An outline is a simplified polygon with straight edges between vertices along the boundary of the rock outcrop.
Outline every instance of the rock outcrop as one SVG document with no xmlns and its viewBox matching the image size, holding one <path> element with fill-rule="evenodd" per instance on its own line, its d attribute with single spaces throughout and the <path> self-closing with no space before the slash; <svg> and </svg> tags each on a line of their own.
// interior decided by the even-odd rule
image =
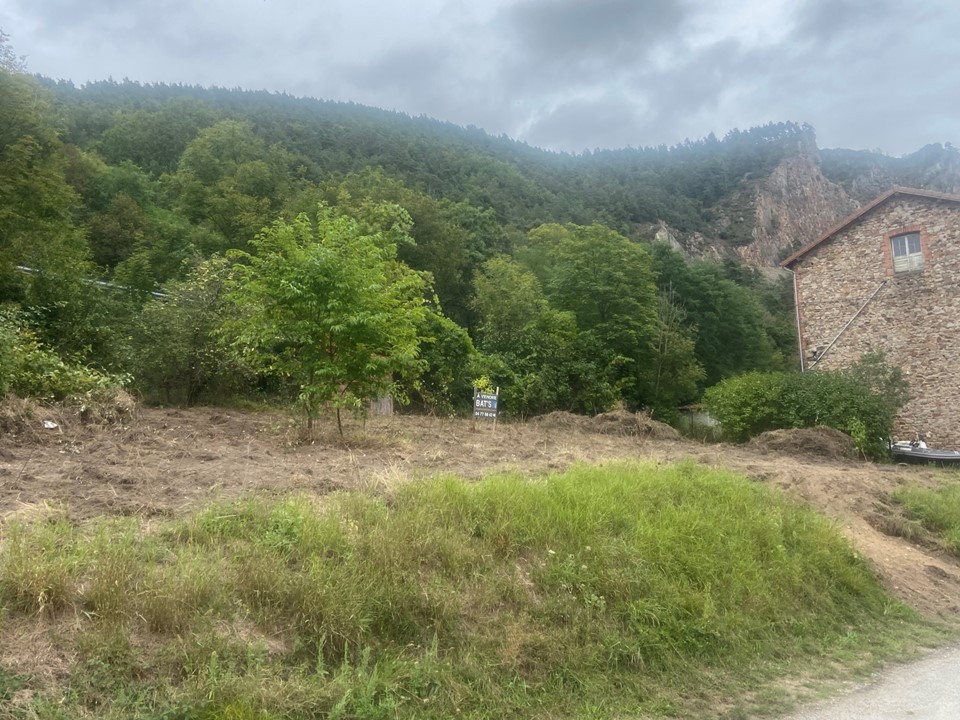
<svg viewBox="0 0 960 720">
<path fill-rule="evenodd" d="M 765 181 L 755 189 L 753 242 L 736 248 L 737 254 L 748 264 L 758 268 L 775 267 L 796 247 L 816 238 L 855 210 L 860 205 L 838 185 L 827 179 L 822 173 L 818 157 L 804 152 L 800 155 L 783 160 Z"/>
<path fill-rule="evenodd" d="M 759 178 L 745 175 L 738 190 L 711 210 L 714 218 L 709 232 L 681 233 L 662 222 L 641 229 L 642 233 L 668 243 L 690 259 L 703 258 L 714 260 L 735 257 L 762 271 L 775 272 L 782 260 L 802 245 L 815 239 L 872 199 L 897 185 L 960 194 L 960 151 L 951 146 L 931 145 L 903 158 L 893 158 L 869 151 L 819 150 L 812 139 L 798 144 L 796 153 L 782 160 L 767 177 Z"/>
</svg>

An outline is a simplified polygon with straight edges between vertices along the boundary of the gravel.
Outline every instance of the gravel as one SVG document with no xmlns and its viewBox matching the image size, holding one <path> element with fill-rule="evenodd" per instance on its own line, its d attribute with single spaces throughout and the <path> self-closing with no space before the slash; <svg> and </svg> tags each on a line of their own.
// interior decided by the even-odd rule
<svg viewBox="0 0 960 720">
<path fill-rule="evenodd" d="M 960 720 L 960 646 L 945 650 L 940 650 L 919 661 L 891 668 L 878 675 L 869 683 L 830 701 L 810 706 L 781 720 Z"/>
</svg>

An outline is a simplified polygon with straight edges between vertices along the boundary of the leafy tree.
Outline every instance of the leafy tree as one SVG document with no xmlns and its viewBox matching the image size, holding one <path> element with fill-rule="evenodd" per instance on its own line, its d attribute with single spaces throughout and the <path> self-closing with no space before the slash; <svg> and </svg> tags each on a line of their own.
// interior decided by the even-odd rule
<svg viewBox="0 0 960 720">
<path fill-rule="evenodd" d="M 420 367 L 418 376 L 411 382 L 407 394 L 424 409 L 434 412 L 451 415 L 466 407 L 472 392 L 472 382 L 480 362 L 480 357 L 467 331 L 433 308 L 427 308 L 417 332 L 420 339 Z"/>
<path fill-rule="evenodd" d="M 309 428 L 324 406 L 334 407 L 341 434 L 341 408 L 359 408 L 364 400 L 399 390 L 395 376 L 415 371 L 419 341 L 417 330 L 424 317 L 424 278 L 397 260 L 397 244 L 409 241 L 410 216 L 396 205 L 379 208 L 386 221 L 379 228 L 367 228 L 358 220 L 321 205 L 314 221 L 303 214 L 291 222 L 277 221 L 254 239 L 257 255 L 236 251 L 236 282 L 230 294 L 240 316 L 225 323 L 223 333 L 240 355 L 260 370 L 294 382 Z"/>
<path fill-rule="evenodd" d="M 4 71 L 10 73 L 22 73 L 26 71 L 26 66 L 24 56 L 17 56 L 10 43 L 8 35 L 0 27 L 0 71 Z"/>
<path fill-rule="evenodd" d="M 767 371 L 783 369 L 783 357 L 771 338 L 768 328 L 769 315 L 760 304 L 755 293 L 727 278 L 723 267 L 704 261 L 689 263 L 678 253 L 665 244 L 657 243 L 650 248 L 659 290 L 672 292 L 682 301 L 689 323 L 697 328 L 695 356 L 705 371 L 705 385 L 714 385 L 722 379 L 754 370 Z"/>
<path fill-rule="evenodd" d="M 578 332 L 574 314 L 553 309 L 545 297 L 535 275 L 508 258 L 495 258 L 482 265 L 476 277 L 475 305 L 480 318 L 478 333 L 480 349 L 486 354 L 487 374 L 503 387 L 504 408 L 517 415 L 533 415 L 560 409 L 579 412 L 593 413 L 608 409 L 617 399 L 616 389 L 607 376 L 603 363 L 597 363 L 596 358 L 601 357 L 590 344 L 594 338 Z"/>
<path fill-rule="evenodd" d="M 430 272 L 433 279 L 433 286 L 446 315 L 462 326 L 472 329 L 477 321 L 470 302 L 473 279 L 479 265 L 507 248 L 505 231 L 496 221 L 492 210 L 481 210 L 464 201 L 454 202 L 448 199 L 437 199 L 419 190 L 406 187 L 399 179 L 389 176 L 380 169 L 367 169 L 362 172 L 352 173 L 341 180 L 323 183 L 320 191 L 324 200 L 348 213 L 360 216 L 365 212 L 363 205 L 373 201 L 395 203 L 402 206 L 410 213 L 413 223 L 411 234 L 416 243 L 403 245 L 399 249 L 399 258 L 415 269 Z M 318 191 L 308 188 L 296 203 L 310 202 Z"/>
<path fill-rule="evenodd" d="M 652 356 L 657 323 L 656 290 L 650 256 L 644 248 L 602 225 L 583 226 L 550 224 L 534 228 L 517 251 L 518 258 L 540 278 L 551 305 L 574 315 L 579 332 L 588 338 L 593 355 L 607 370 L 609 381 L 619 387 L 623 397 L 634 407 L 650 402 L 654 375 Z"/>
<path fill-rule="evenodd" d="M 208 248 L 208 252 L 233 248 L 244 248 L 253 237 L 279 214 L 286 196 L 290 191 L 292 156 L 280 147 L 270 147 L 254 133 L 251 124 L 239 121 L 225 120 L 199 132 L 186 148 L 180 158 L 177 173 L 169 179 L 170 191 L 175 194 L 177 207 L 194 223 L 203 224 L 216 231 L 223 238 L 221 247 Z"/>
<path fill-rule="evenodd" d="M 34 79 L 0 69 L 0 300 L 14 300 L 30 311 L 30 321 L 42 343 L 60 355 L 88 364 L 117 369 L 125 360 L 125 342 L 117 321 L 125 315 L 121 304 L 89 283 L 95 275 L 84 233 L 72 222 L 80 198 L 66 180 L 64 149 L 59 139 L 49 96 Z M 17 266 L 29 268 L 31 272 L 18 271 Z"/>
<path fill-rule="evenodd" d="M 179 278 L 199 261 L 203 254 L 202 250 L 216 246 L 223 240 L 212 229 L 191 224 L 187 219 L 175 212 L 152 205 L 145 213 L 147 224 L 142 237 L 135 242 L 129 255 L 114 268 L 114 280 L 117 284 L 147 292 L 159 289 L 170 280 Z"/>
<path fill-rule="evenodd" d="M 79 200 L 64 178 L 63 163 L 49 99 L 33 79 L 0 69 L 0 299 L 20 299 L 23 293 L 22 278 L 15 270 L 16 265 L 36 266 L 36 251 L 49 242 L 74 246 L 82 253 L 83 243 L 72 224 L 71 215 Z"/>
<path fill-rule="evenodd" d="M 677 408 L 685 402 L 689 402 L 697 396 L 699 383 L 705 376 L 704 370 L 695 357 L 696 328 L 688 323 L 686 312 L 679 297 L 671 290 L 657 292 L 657 330 L 654 342 L 654 373 L 653 386 L 650 398 L 650 405 L 657 416 L 671 420 L 678 419 Z"/>
<path fill-rule="evenodd" d="M 125 193 L 119 193 L 113 199 L 105 212 L 96 215 L 88 222 L 88 239 L 95 261 L 102 266 L 113 267 L 131 255 L 138 242 L 142 242 L 147 226 L 147 219 L 143 211 L 134 199 Z"/>
<path fill-rule="evenodd" d="M 513 354 L 524 342 L 527 329 L 536 322 L 550 309 L 537 277 L 507 257 L 498 257 L 485 263 L 475 281 L 475 294 L 474 305 L 481 319 L 477 332 L 481 348 L 485 353 Z"/>
<path fill-rule="evenodd" d="M 122 111 L 98 137 L 95 147 L 107 162 L 117 166 L 126 161 L 131 162 L 155 179 L 164 173 L 174 172 L 185 149 L 201 130 L 210 126 L 221 119 L 220 114 L 197 100 L 181 98 L 171 100 L 155 110 L 133 109 Z"/>
<path fill-rule="evenodd" d="M 195 403 L 203 397 L 218 396 L 229 390 L 238 389 L 241 381 L 251 381 L 251 372 L 237 362 L 232 354 L 223 352 L 217 333 L 228 317 L 230 307 L 225 297 L 231 265 L 221 256 L 215 256 L 194 268 L 185 280 L 172 283 L 166 288 L 164 297 L 151 299 L 142 309 L 135 326 L 133 372 L 136 384 L 148 399 L 161 397 L 166 403 L 177 402 Z"/>
</svg>

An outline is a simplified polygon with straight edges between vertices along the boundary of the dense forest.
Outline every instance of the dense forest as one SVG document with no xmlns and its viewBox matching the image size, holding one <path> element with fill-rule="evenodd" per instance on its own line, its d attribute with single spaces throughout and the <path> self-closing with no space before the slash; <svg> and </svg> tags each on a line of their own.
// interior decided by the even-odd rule
<svg viewBox="0 0 960 720">
<path fill-rule="evenodd" d="M 51 396 L 98 382 L 123 382 L 149 401 L 188 403 L 244 398 L 293 399 L 313 418 L 324 408 L 352 408 L 383 392 L 434 412 L 466 412 L 476 382 L 502 387 L 504 410 L 519 416 L 560 409 L 589 414 L 613 407 L 647 408 L 666 420 L 719 380 L 752 370 L 788 370 L 796 353 L 790 288 L 736 262 L 691 261 L 648 235 L 651 223 L 664 222 L 681 231 L 706 231 L 743 183 L 760 178 L 814 139 L 811 127 L 782 122 L 672 146 L 568 155 L 548 152 L 471 128 L 359 106 L 261 92 L 107 81 L 82 86 L 29 76 L 8 51 L 0 71 L 0 304 L 0 392 L 30 386 Z M 747 225 L 722 238 L 732 245 L 750 240 Z M 25 367 L 55 369 L 44 380 Z"/>
</svg>

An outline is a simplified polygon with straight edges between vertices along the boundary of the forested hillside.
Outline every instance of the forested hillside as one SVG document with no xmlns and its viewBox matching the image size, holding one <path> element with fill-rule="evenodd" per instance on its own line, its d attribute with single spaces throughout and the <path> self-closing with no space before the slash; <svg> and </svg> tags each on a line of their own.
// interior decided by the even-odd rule
<svg viewBox="0 0 960 720">
<path fill-rule="evenodd" d="M 0 330 L 8 345 L 0 354 L 1 391 L 33 386 L 52 396 L 87 385 L 44 381 L 31 371 L 40 356 L 53 367 L 83 368 L 98 382 L 126 382 L 152 401 L 195 402 L 240 395 L 296 398 L 311 418 L 323 407 L 353 408 L 372 395 L 388 392 L 437 412 L 463 411 L 477 379 L 502 387 L 506 410 L 523 416 L 558 409 L 595 413 L 620 403 L 670 417 L 715 381 L 750 370 L 783 369 L 795 355 L 790 285 L 782 279 L 771 282 L 736 253 L 759 238 L 755 198 L 785 162 L 818 153 L 812 127 L 785 122 L 669 147 L 600 151 L 577 156 L 550 153 L 475 129 L 358 106 L 258 92 L 108 81 L 77 87 L 28 76 L 8 58 L 0 77 Z M 852 189 L 861 157 L 825 154 L 822 169 Z M 697 258 L 676 236 L 695 239 L 709 260 Z M 655 242 L 658 228 L 674 243 Z"/>
</svg>

